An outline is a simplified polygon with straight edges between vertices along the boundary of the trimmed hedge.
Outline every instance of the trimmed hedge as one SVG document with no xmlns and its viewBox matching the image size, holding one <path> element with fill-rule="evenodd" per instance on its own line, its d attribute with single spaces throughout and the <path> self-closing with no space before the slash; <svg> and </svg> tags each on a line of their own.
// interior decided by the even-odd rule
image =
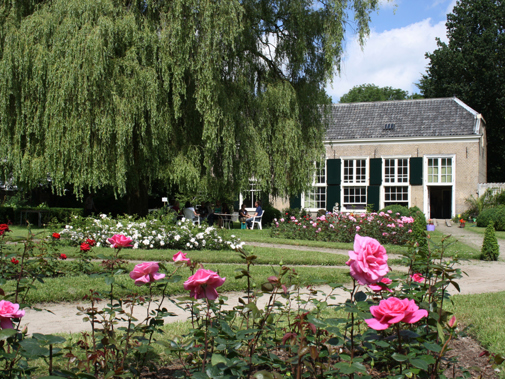
<svg viewBox="0 0 505 379">
<path fill-rule="evenodd" d="M 422 211 L 416 206 L 409 208 L 406 207 L 401 205 L 395 204 L 396 205 L 391 205 L 384 208 L 378 212 L 382 212 L 386 213 L 389 209 L 393 212 L 392 214 L 396 215 L 397 212 L 401 215 L 399 216 L 411 217 L 415 217 L 417 212 L 418 212 Z"/>
<path fill-rule="evenodd" d="M 24 207 L 20 208 L 6 207 L 0 207 L 0 223 L 7 222 L 8 219 L 14 223 L 19 223 L 21 209 L 35 210 L 39 210 L 43 211 L 41 215 L 42 221 L 43 224 L 47 224 L 55 219 L 60 223 L 67 223 L 72 216 L 83 216 L 83 208 L 40 208 Z M 28 218 L 31 223 L 35 225 L 38 223 L 38 214 L 28 214 Z"/>
<path fill-rule="evenodd" d="M 485 209 L 481 212 L 477 218 L 477 226 L 482 227 L 487 227 L 492 221 L 494 224 L 495 230 L 500 231 L 505 231 L 505 205 L 498 205 L 500 206 Z"/>
</svg>

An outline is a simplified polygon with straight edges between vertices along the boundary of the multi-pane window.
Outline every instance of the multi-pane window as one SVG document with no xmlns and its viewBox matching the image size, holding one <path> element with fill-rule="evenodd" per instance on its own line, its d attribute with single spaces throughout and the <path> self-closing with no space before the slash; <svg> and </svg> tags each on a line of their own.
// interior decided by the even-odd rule
<svg viewBox="0 0 505 379">
<path fill-rule="evenodd" d="M 453 177 L 452 158 L 428 158 L 428 183 L 452 183 Z"/>
<path fill-rule="evenodd" d="M 408 206 L 408 186 L 389 186 L 384 188 L 385 193 L 384 204 L 386 206 L 397 204 Z"/>
<path fill-rule="evenodd" d="M 366 159 L 350 159 L 348 160 L 344 160 L 344 184 L 366 184 Z"/>
<path fill-rule="evenodd" d="M 312 187 L 304 194 L 303 208 L 310 209 L 326 209 L 326 161 L 320 162 L 315 162 L 316 167 L 314 175 Z"/>
<path fill-rule="evenodd" d="M 409 160 L 406 158 L 385 158 L 384 161 L 384 206 L 387 206 L 397 204 L 403 205 L 408 207 L 408 198 L 409 164 Z M 398 184 L 405 184 L 403 186 Z"/>
<path fill-rule="evenodd" d="M 408 183 L 408 174 L 409 176 L 408 167 L 408 159 L 400 158 L 396 158 L 392 159 L 384 159 L 384 165 L 385 170 L 384 175 L 384 183 Z"/>
<path fill-rule="evenodd" d="M 347 210 L 356 209 L 365 209 L 367 202 L 367 159 L 343 159 L 343 208 Z"/>
<path fill-rule="evenodd" d="M 366 187 L 357 187 L 351 186 L 353 187 L 344 187 L 344 202 L 343 204 L 346 210 L 353 209 L 366 209 Z"/>
<path fill-rule="evenodd" d="M 247 210 L 248 209 L 255 209 L 254 203 L 258 200 L 261 200 L 262 196 L 257 183 L 256 180 L 252 179 L 249 182 L 249 189 L 248 191 L 243 193 L 241 197 L 241 202 L 245 204 Z"/>
</svg>

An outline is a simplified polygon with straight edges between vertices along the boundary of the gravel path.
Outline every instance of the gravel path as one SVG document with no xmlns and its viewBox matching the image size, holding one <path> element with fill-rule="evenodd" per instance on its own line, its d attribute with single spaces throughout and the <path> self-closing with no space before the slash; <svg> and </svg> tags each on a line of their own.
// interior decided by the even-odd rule
<svg viewBox="0 0 505 379">
<path fill-rule="evenodd" d="M 90 324 L 82 321 L 84 315 L 78 315 L 77 306 L 89 307 L 89 304 L 79 303 L 60 303 L 58 304 L 38 304 L 38 308 L 50 310 L 52 314 L 46 311 L 40 312 L 29 309 L 22 320 L 22 326 L 27 325 L 29 333 L 39 333 L 78 332 L 91 329 Z M 505 261 L 493 262 L 469 261 L 461 263 L 461 267 L 467 275 L 458 281 L 461 289 L 461 294 L 475 294 L 489 292 L 505 291 L 505 282 L 503 278 L 505 270 Z M 456 226 L 448 227 L 439 222 L 437 229 L 447 234 L 451 234 L 464 243 L 479 249 L 482 244 L 483 235 L 478 234 Z M 282 249 L 291 249 L 303 251 L 314 251 L 335 254 L 347 254 L 347 250 L 339 250 L 324 248 L 315 248 L 303 246 L 259 243 L 247 243 L 252 246 L 272 247 Z M 178 316 L 166 318 L 166 322 L 185 321 L 189 317 L 189 312 L 182 310 L 169 301 L 165 301 L 164 306 Z M 238 298 L 244 294 L 238 293 L 225 293 L 228 298 L 227 304 L 231 307 L 238 304 Z M 347 294 L 343 291 L 336 291 L 337 298 L 330 303 L 338 303 L 347 300 Z M 146 315 L 146 310 L 139 307 L 134 312 L 134 316 L 140 320 L 144 319 Z M 502 261 L 505 251 L 505 241 L 499 240 Z M 317 288 L 328 294 L 329 287 L 322 286 Z M 260 299 L 259 307 L 267 301 L 267 295 Z M 393 266 L 393 270 L 403 271 L 405 268 Z M 99 308 L 105 305 L 100 303 Z M 452 289 L 453 294 L 458 293 Z M 306 292 L 306 296 L 311 296 Z"/>
</svg>

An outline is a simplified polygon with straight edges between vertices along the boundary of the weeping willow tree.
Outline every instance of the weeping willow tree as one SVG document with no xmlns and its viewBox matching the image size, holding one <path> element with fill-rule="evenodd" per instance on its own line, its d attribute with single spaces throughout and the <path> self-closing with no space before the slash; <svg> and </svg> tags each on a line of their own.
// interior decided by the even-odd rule
<svg viewBox="0 0 505 379">
<path fill-rule="evenodd" d="M 153 180 L 161 180 L 186 192 L 204 187 L 216 193 L 236 193 L 247 186 L 253 176 L 262 190 L 280 196 L 300 193 L 308 185 L 314 162 L 323 152 L 324 106 L 330 102 L 323 88 L 338 70 L 346 24 L 352 21 L 361 40 L 368 34 L 369 13 L 376 9 L 378 0 L 330 0 L 318 2 L 299 0 L 26 0 L 0 0 L 0 154 L 2 174 L 28 189 L 49 178 L 54 190 L 59 193 L 70 183 L 79 195 L 83 189 L 93 190 L 108 186 L 129 199 L 130 213 L 146 213 L 148 188 Z"/>
</svg>

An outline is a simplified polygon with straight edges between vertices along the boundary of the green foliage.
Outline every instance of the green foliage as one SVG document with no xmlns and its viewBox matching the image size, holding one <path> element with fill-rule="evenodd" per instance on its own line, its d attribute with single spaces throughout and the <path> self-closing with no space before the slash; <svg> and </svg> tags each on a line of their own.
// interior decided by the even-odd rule
<svg viewBox="0 0 505 379">
<path fill-rule="evenodd" d="M 503 46 L 505 45 L 505 7 L 502 0 L 460 0 L 454 7 L 452 13 L 448 14 L 446 25 L 449 44 L 437 41 L 438 49 L 426 55 L 430 62 L 426 73 L 420 81 L 419 87 L 424 97 L 428 98 L 457 96 L 471 107 L 482 114 L 486 122 L 487 146 L 488 180 L 492 182 L 505 182 L 505 176 L 505 126 L 503 122 L 505 115 L 505 70 Z"/>
<path fill-rule="evenodd" d="M 505 230 L 505 205 L 498 205 L 500 206 L 485 209 L 481 212 L 477 218 L 477 226 L 482 227 L 486 227 L 492 222 L 496 230 L 503 231 Z"/>
<path fill-rule="evenodd" d="M 390 87 L 379 87 L 373 84 L 364 84 L 355 86 L 340 98 L 340 103 L 367 102 L 397 100 L 405 100 L 409 98 L 419 98 L 422 96 L 415 94 L 416 95 L 409 96 L 408 92 L 401 89 L 397 89 Z"/>
<path fill-rule="evenodd" d="M 478 216 L 482 211 L 483 209 L 493 207 L 499 204 L 500 195 L 504 192 L 500 192 L 498 195 L 493 195 L 493 191 L 491 189 L 487 189 L 481 197 L 476 197 L 472 195 L 465 199 L 465 203 L 469 206 L 469 209 L 463 213 L 462 218 L 467 220 L 469 216 L 474 217 Z"/>
<path fill-rule="evenodd" d="M 1 170 L 4 177 L 11 175 L 17 184 L 30 188 L 49 176 L 54 189 L 60 194 L 69 182 L 80 196 L 83 189 L 97 189 L 109 186 L 118 194 L 128 194 L 129 213 L 147 214 L 147 192 L 152 181 L 158 179 L 182 193 L 193 193 L 203 187 L 216 196 L 225 193 L 238 193 L 249 185 L 249 179 L 254 176 L 260 189 L 273 195 L 293 195 L 303 192 L 309 185 L 313 163 L 323 153 L 324 105 L 331 102 L 323 87 L 337 72 L 343 49 L 344 26 L 352 13 L 361 43 L 369 31 L 370 12 L 376 10 L 379 0 L 331 1 L 317 3 L 254 0 L 207 2 L 192 0 L 158 1 L 78 0 L 32 1 L 26 6 L 6 0 L 0 9 L 0 92 L 5 95 L 0 100 L 0 149 L 3 155 Z"/>
<path fill-rule="evenodd" d="M 263 208 L 262 224 L 263 226 L 267 226 L 271 225 L 274 219 L 277 219 L 281 217 L 281 212 L 277 209 L 267 203 Z"/>
<path fill-rule="evenodd" d="M 428 253 L 428 244 L 426 227 L 427 223 L 426 219 L 423 212 L 419 211 L 414 216 L 414 222 L 412 228 L 412 232 L 410 236 L 410 240 L 414 247 L 408 250 L 415 250 L 415 246 L 417 245 L 418 250 L 421 255 L 426 256 Z"/>
<path fill-rule="evenodd" d="M 390 210 L 391 210 L 393 215 L 395 215 L 399 212 L 399 216 L 411 216 L 411 212 L 409 209 L 409 208 L 399 205 L 390 205 L 380 210 L 379 213 L 382 212 L 386 213 Z"/>
<path fill-rule="evenodd" d="M 499 254 L 499 247 L 497 239 L 495 233 L 495 229 L 493 223 L 494 222 L 490 222 L 486 228 L 485 234 L 482 247 L 480 259 L 487 261 L 497 261 Z"/>
</svg>

